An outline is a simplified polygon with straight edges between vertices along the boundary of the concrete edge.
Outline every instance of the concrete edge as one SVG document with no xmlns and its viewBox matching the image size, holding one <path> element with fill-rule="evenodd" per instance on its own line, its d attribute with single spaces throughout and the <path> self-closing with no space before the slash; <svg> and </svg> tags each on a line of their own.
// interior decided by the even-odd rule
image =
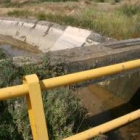
<svg viewBox="0 0 140 140">
<path fill-rule="evenodd" d="M 19 40 L 33 46 L 37 48 L 44 53 L 48 52 L 49 51 L 54 51 L 65 50 L 80 47 L 86 46 L 95 45 L 99 44 L 105 41 L 105 40 L 109 40 L 109 38 L 102 37 L 102 36 L 92 31 L 75 27 L 69 26 L 62 26 L 58 24 L 50 22 L 44 21 L 40 21 L 29 19 L 25 19 L 6 17 L 0 17 L 0 34 L 5 36 L 9 36 L 17 40 Z"/>
</svg>

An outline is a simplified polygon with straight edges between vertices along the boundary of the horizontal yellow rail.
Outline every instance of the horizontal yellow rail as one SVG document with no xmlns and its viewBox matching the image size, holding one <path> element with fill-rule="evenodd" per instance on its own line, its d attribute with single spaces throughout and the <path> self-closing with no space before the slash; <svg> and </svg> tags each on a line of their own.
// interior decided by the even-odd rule
<svg viewBox="0 0 140 140">
<path fill-rule="evenodd" d="M 133 112 L 118 118 L 103 124 L 98 126 L 85 131 L 80 133 L 64 139 L 62 140 L 87 140 L 92 138 L 100 134 L 102 134 L 117 128 L 121 126 L 131 122 L 139 118 L 140 118 L 140 109 L 138 110 Z"/>
<path fill-rule="evenodd" d="M 23 80 L 24 84 L 16 86 L 4 88 L 0 89 L 0 100 L 3 100 L 16 97 L 25 96 L 27 101 L 29 118 L 31 126 L 33 137 L 34 140 L 49 140 L 48 134 L 46 126 L 45 114 L 44 112 L 42 99 L 41 94 L 41 90 L 52 89 L 58 87 L 64 86 L 80 82 L 88 80 L 100 78 L 106 76 L 111 75 L 130 70 L 135 69 L 140 67 L 140 59 L 136 60 L 130 61 L 129 62 L 121 63 L 113 65 L 100 68 L 92 69 L 94 70 L 89 70 L 72 74 L 64 75 L 66 76 L 61 76 L 44 80 L 40 81 L 36 75 L 31 75 L 25 76 Z M 97 135 L 103 133 L 107 132 L 118 127 L 137 119 L 140 118 L 140 110 L 138 110 L 131 113 L 111 121 L 83 132 L 75 135 L 68 138 L 63 139 L 66 140 L 86 140 L 92 138 Z"/>
<path fill-rule="evenodd" d="M 62 76 L 52 78 L 40 81 L 40 85 L 42 90 L 51 89 L 58 87 L 69 85 L 80 82 L 88 80 L 100 78 L 106 76 L 115 74 L 126 71 L 138 68 L 140 67 L 140 59 L 136 60 L 126 62 L 104 67 L 98 68 L 92 70 L 82 71 L 84 72 L 79 72 L 72 74 L 70 74 Z M 0 100 L 2 100 L 17 97 L 22 96 L 28 94 L 29 90 L 28 85 L 24 84 L 22 85 L 21 85 L 10 87 L 0 89 Z"/>
</svg>

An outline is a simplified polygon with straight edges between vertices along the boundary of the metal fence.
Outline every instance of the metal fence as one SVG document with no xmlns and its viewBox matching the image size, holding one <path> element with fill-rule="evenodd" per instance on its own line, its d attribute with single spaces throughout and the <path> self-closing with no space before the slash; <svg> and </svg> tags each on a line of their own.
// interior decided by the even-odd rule
<svg viewBox="0 0 140 140">
<path fill-rule="evenodd" d="M 140 68 L 140 59 L 136 60 L 135 60 L 104 67 L 94 69 L 76 73 L 66 75 L 53 78 L 47 79 L 40 81 L 39 80 L 37 76 L 38 75 L 32 74 L 34 75 L 28 75 L 23 78 L 23 83 L 24 84 L 11 87 L 4 88 L 0 89 L 0 100 L 4 100 L 8 99 L 22 96 L 26 96 L 26 98 L 28 106 L 28 111 L 31 128 L 33 137 L 34 140 L 49 140 L 46 121 L 45 118 L 43 105 L 41 93 L 42 90 L 46 90 L 55 88 L 63 86 L 69 85 L 80 82 L 93 79 L 97 79 L 106 76 L 112 75 L 134 69 L 139 68 Z M 64 140 L 86 140 L 94 137 L 100 134 L 102 134 L 109 131 L 140 118 L 140 109 L 138 109 L 138 110 L 116 119 L 106 123 L 90 129 L 80 133 L 67 138 L 62 139 Z"/>
</svg>

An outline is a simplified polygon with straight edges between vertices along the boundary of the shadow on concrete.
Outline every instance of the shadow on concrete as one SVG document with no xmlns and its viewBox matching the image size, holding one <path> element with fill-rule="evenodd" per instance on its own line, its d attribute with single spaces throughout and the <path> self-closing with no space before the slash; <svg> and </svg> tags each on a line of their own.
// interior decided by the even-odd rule
<svg viewBox="0 0 140 140">
<path fill-rule="evenodd" d="M 99 125 L 112 120 L 127 114 L 140 108 L 140 88 L 138 88 L 138 89 L 133 96 L 129 101 L 130 102 L 128 102 L 116 107 L 109 110 L 107 110 L 97 115 L 91 116 L 85 119 L 83 125 L 84 130 L 88 129 L 86 128 L 91 128 Z M 124 140 L 116 129 L 116 130 L 111 131 L 108 133 L 105 134 L 108 136 L 108 140 Z"/>
</svg>

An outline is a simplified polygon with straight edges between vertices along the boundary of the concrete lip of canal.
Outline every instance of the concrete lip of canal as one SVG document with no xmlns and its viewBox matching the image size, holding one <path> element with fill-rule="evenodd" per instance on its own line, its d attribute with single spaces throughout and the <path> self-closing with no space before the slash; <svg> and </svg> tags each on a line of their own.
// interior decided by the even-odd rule
<svg viewBox="0 0 140 140">
<path fill-rule="evenodd" d="M 24 42 L 19 41 L 12 38 L 8 36 L 4 36 L 0 35 L 0 56 L 1 54 L 0 58 L 1 60 L 4 59 L 12 59 L 14 62 L 15 63 L 19 65 L 24 65 L 24 63 L 27 64 L 34 63 L 38 63 L 42 61 L 41 59 L 43 55 L 43 54 L 39 49 L 32 46 Z"/>
<path fill-rule="evenodd" d="M 36 53 L 25 49 L 14 46 L 13 46 L 10 44 L 2 44 L 4 45 L 0 45 L 0 49 L 5 53 L 7 57 L 17 57 L 22 56 L 29 57 L 34 56 L 39 53 L 36 52 Z"/>
<path fill-rule="evenodd" d="M 40 56 L 46 54 L 47 56 L 51 56 L 47 54 L 49 54 L 53 52 L 58 52 L 63 51 L 61 54 L 67 50 L 69 51 L 72 49 L 76 48 L 80 48 L 92 45 L 96 46 L 102 42 L 110 40 L 109 38 L 106 38 L 92 31 L 84 29 L 68 26 L 63 26 L 53 23 L 45 21 L 40 21 L 28 19 L 11 18 L 7 17 L 0 17 L 0 42 L 3 41 L 5 46 L 1 46 L 2 49 L 9 55 L 15 57 L 23 55 L 24 56 L 34 56 L 34 52 L 38 56 Z M 59 59 L 59 57 L 57 57 L 57 62 L 55 63 L 58 63 Z M 54 57 L 50 57 L 51 60 Z M 9 45 L 9 44 L 13 46 L 9 46 Z"/>
<path fill-rule="evenodd" d="M 4 36 L 9 36 L 13 38 L 14 39 L 24 42 L 33 46 L 43 52 L 43 53 L 56 51 L 69 49 L 86 46 L 93 45 L 97 45 L 104 40 L 108 40 L 108 38 L 104 38 L 100 35 L 96 33 L 89 30 L 79 28 L 68 26 L 63 26 L 53 23 L 50 22 L 33 20 L 25 19 L 10 18 L 6 17 L 8 18 L 0 18 L 0 34 Z"/>
</svg>

